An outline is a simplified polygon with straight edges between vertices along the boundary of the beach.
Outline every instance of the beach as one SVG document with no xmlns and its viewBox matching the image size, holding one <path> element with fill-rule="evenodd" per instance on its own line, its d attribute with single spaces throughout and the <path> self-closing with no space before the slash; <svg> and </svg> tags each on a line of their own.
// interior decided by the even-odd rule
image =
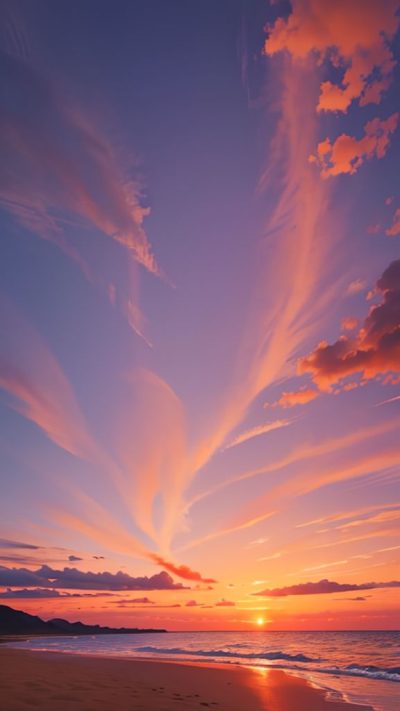
<svg viewBox="0 0 400 711">
<path fill-rule="evenodd" d="M 250 668 L 196 664 L 195 666 L 184 663 L 84 656 L 53 652 L 34 652 L 4 647 L 0 648 L 0 711 L 25 711 L 36 709 L 43 711 L 163 711 L 199 711 L 204 708 L 226 711 L 341 711 L 372 711 L 372 707 L 327 700 L 324 692 L 313 687 L 304 680 L 279 670 L 257 670 Z"/>
</svg>

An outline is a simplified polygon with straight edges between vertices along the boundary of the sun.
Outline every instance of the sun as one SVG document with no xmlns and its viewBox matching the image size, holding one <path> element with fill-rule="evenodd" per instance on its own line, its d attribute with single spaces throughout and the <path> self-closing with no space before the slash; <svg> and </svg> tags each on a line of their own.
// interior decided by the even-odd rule
<svg viewBox="0 0 400 711">
<path fill-rule="evenodd" d="M 264 625 L 265 623 L 265 621 L 263 617 L 258 617 L 256 621 L 257 626 L 261 626 L 260 627 Z"/>
</svg>

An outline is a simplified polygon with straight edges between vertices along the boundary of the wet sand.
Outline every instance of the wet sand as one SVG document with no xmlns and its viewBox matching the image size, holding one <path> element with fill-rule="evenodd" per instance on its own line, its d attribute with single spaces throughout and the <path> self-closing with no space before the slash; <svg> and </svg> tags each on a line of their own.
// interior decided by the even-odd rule
<svg viewBox="0 0 400 711">
<path fill-rule="evenodd" d="M 201 711 L 208 708 L 218 711 L 373 711 L 368 707 L 327 700 L 323 691 L 314 688 L 305 681 L 279 670 L 257 671 L 249 668 L 205 665 L 194 666 L 183 663 L 81 656 L 50 652 L 34 652 L 9 648 L 2 645 L 0 649 L 0 711 L 131 711 Z"/>
</svg>

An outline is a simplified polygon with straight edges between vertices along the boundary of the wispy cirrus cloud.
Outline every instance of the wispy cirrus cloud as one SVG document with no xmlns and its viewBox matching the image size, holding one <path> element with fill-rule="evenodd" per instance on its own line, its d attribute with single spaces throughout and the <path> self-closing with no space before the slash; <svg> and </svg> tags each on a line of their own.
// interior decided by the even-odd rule
<svg viewBox="0 0 400 711">
<path fill-rule="evenodd" d="M 228 442 L 224 449 L 229 449 L 233 447 L 248 441 L 254 438 L 278 429 L 280 429 L 289 425 L 292 423 L 290 420 L 284 420 L 281 419 L 260 425 L 245 431 L 238 435 Z"/>
<path fill-rule="evenodd" d="M 392 421 L 388 421 L 381 424 L 369 426 L 341 436 L 331 438 L 315 444 L 310 443 L 302 444 L 284 456 L 263 466 L 253 468 L 216 485 L 193 498 L 189 505 L 192 506 L 206 498 L 215 494 L 222 490 L 239 482 L 256 477 L 264 476 L 268 476 L 285 468 L 291 465 L 305 460 L 320 457 L 327 454 L 341 451 L 368 440 L 374 437 L 378 437 L 383 434 L 395 430 L 400 426 L 400 421 L 397 419 Z"/>
<path fill-rule="evenodd" d="M 32 62 L 7 52 L 1 52 L 3 94 L 13 97 L 0 115 L 2 162 L 2 177 L 0 181 L 0 200 L 3 207 L 33 233 L 53 242 L 78 263 L 88 276 L 91 269 L 86 263 L 79 247 L 65 234 L 64 225 L 75 221 L 80 228 L 93 228 L 128 251 L 135 259 L 153 273 L 159 272 L 142 223 L 148 211 L 140 205 L 140 188 L 124 177 L 111 146 L 96 128 L 94 122 L 85 117 L 83 113 L 67 103 L 51 80 L 33 66 Z"/>
<path fill-rule="evenodd" d="M 334 523 L 333 524 L 344 521 L 349 521 L 353 519 L 359 520 L 360 517 L 389 509 L 397 509 L 400 505 L 400 503 L 391 502 L 386 504 L 379 504 L 361 507 L 357 509 L 349 511 L 343 511 L 314 519 L 296 525 L 296 528 L 300 528 L 317 525 Z"/>
</svg>

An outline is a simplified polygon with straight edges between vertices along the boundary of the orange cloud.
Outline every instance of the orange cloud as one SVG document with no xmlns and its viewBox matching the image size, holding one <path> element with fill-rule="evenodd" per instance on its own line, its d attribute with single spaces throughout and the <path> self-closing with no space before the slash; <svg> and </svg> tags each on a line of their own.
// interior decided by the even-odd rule
<svg viewBox="0 0 400 711">
<path fill-rule="evenodd" d="M 346 336 L 341 336 L 334 344 L 330 345 L 326 342 L 322 342 L 312 353 L 299 361 L 298 366 L 299 373 L 311 373 L 313 381 L 317 384 L 320 389 L 330 391 L 332 386 L 348 376 L 361 373 L 365 380 L 374 378 L 378 375 L 390 372 L 399 372 L 400 368 L 400 260 L 396 260 L 390 264 L 378 281 L 376 287 L 377 293 L 381 293 L 383 297 L 380 304 L 372 306 L 363 326 L 355 338 L 350 339 Z"/>
<path fill-rule="evenodd" d="M 283 393 L 279 400 L 270 406 L 275 407 L 279 406 L 284 408 L 293 407 L 297 405 L 303 405 L 308 403 L 318 397 L 319 393 L 317 390 L 310 388 L 304 388 L 298 391 L 292 392 L 283 392 Z"/>
<path fill-rule="evenodd" d="M 317 53 L 320 62 L 326 60 L 337 70 L 343 72 L 338 82 L 325 81 L 321 83 L 318 111 L 346 111 L 354 100 L 361 106 L 372 103 L 379 104 L 383 93 L 391 83 L 393 69 L 396 63 L 389 45 L 399 27 L 398 0 L 386 0 L 382 3 L 372 0 L 292 0 L 292 11 L 287 19 L 279 18 L 268 28 L 269 36 L 265 44 L 265 51 L 269 56 L 286 49 L 295 59 L 304 59 L 311 52 Z"/>
<path fill-rule="evenodd" d="M 390 141 L 390 135 L 396 130 L 399 117 L 399 113 L 394 113 L 385 120 L 374 118 L 365 125 L 365 134 L 360 140 L 346 134 L 342 134 L 332 143 L 328 137 L 317 145 L 317 155 L 311 155 L 309 160 L 318 164 L 321 169 L 321 176 L 325 178 L 342 174 L 354 174 L 365 161 L 375 157 L 379 159 L 385 157 Z"/>
<path fill-rule="evenodd" d="M 155 562 L 160 565 L 167 570 L 172 573 L 183 579 L 191 581 L 201 582 L 209 584 L 218 582 L 214 579 L 208 578 L 203 578 L 199 572 L 193 570 L 185 565 L 177 565 L 167 560 L 161 556 L 157 554 L 150 554 L 149 557 Z"/>
<path fill-rule="evenodd" d="M 387 229 L 386 228 L 385 234 L 389 236 L 395 236 L 400 235 L 400 208 L 398 208 L 395 213 L 393 219 L 392 225 Z"/>
</svg>

